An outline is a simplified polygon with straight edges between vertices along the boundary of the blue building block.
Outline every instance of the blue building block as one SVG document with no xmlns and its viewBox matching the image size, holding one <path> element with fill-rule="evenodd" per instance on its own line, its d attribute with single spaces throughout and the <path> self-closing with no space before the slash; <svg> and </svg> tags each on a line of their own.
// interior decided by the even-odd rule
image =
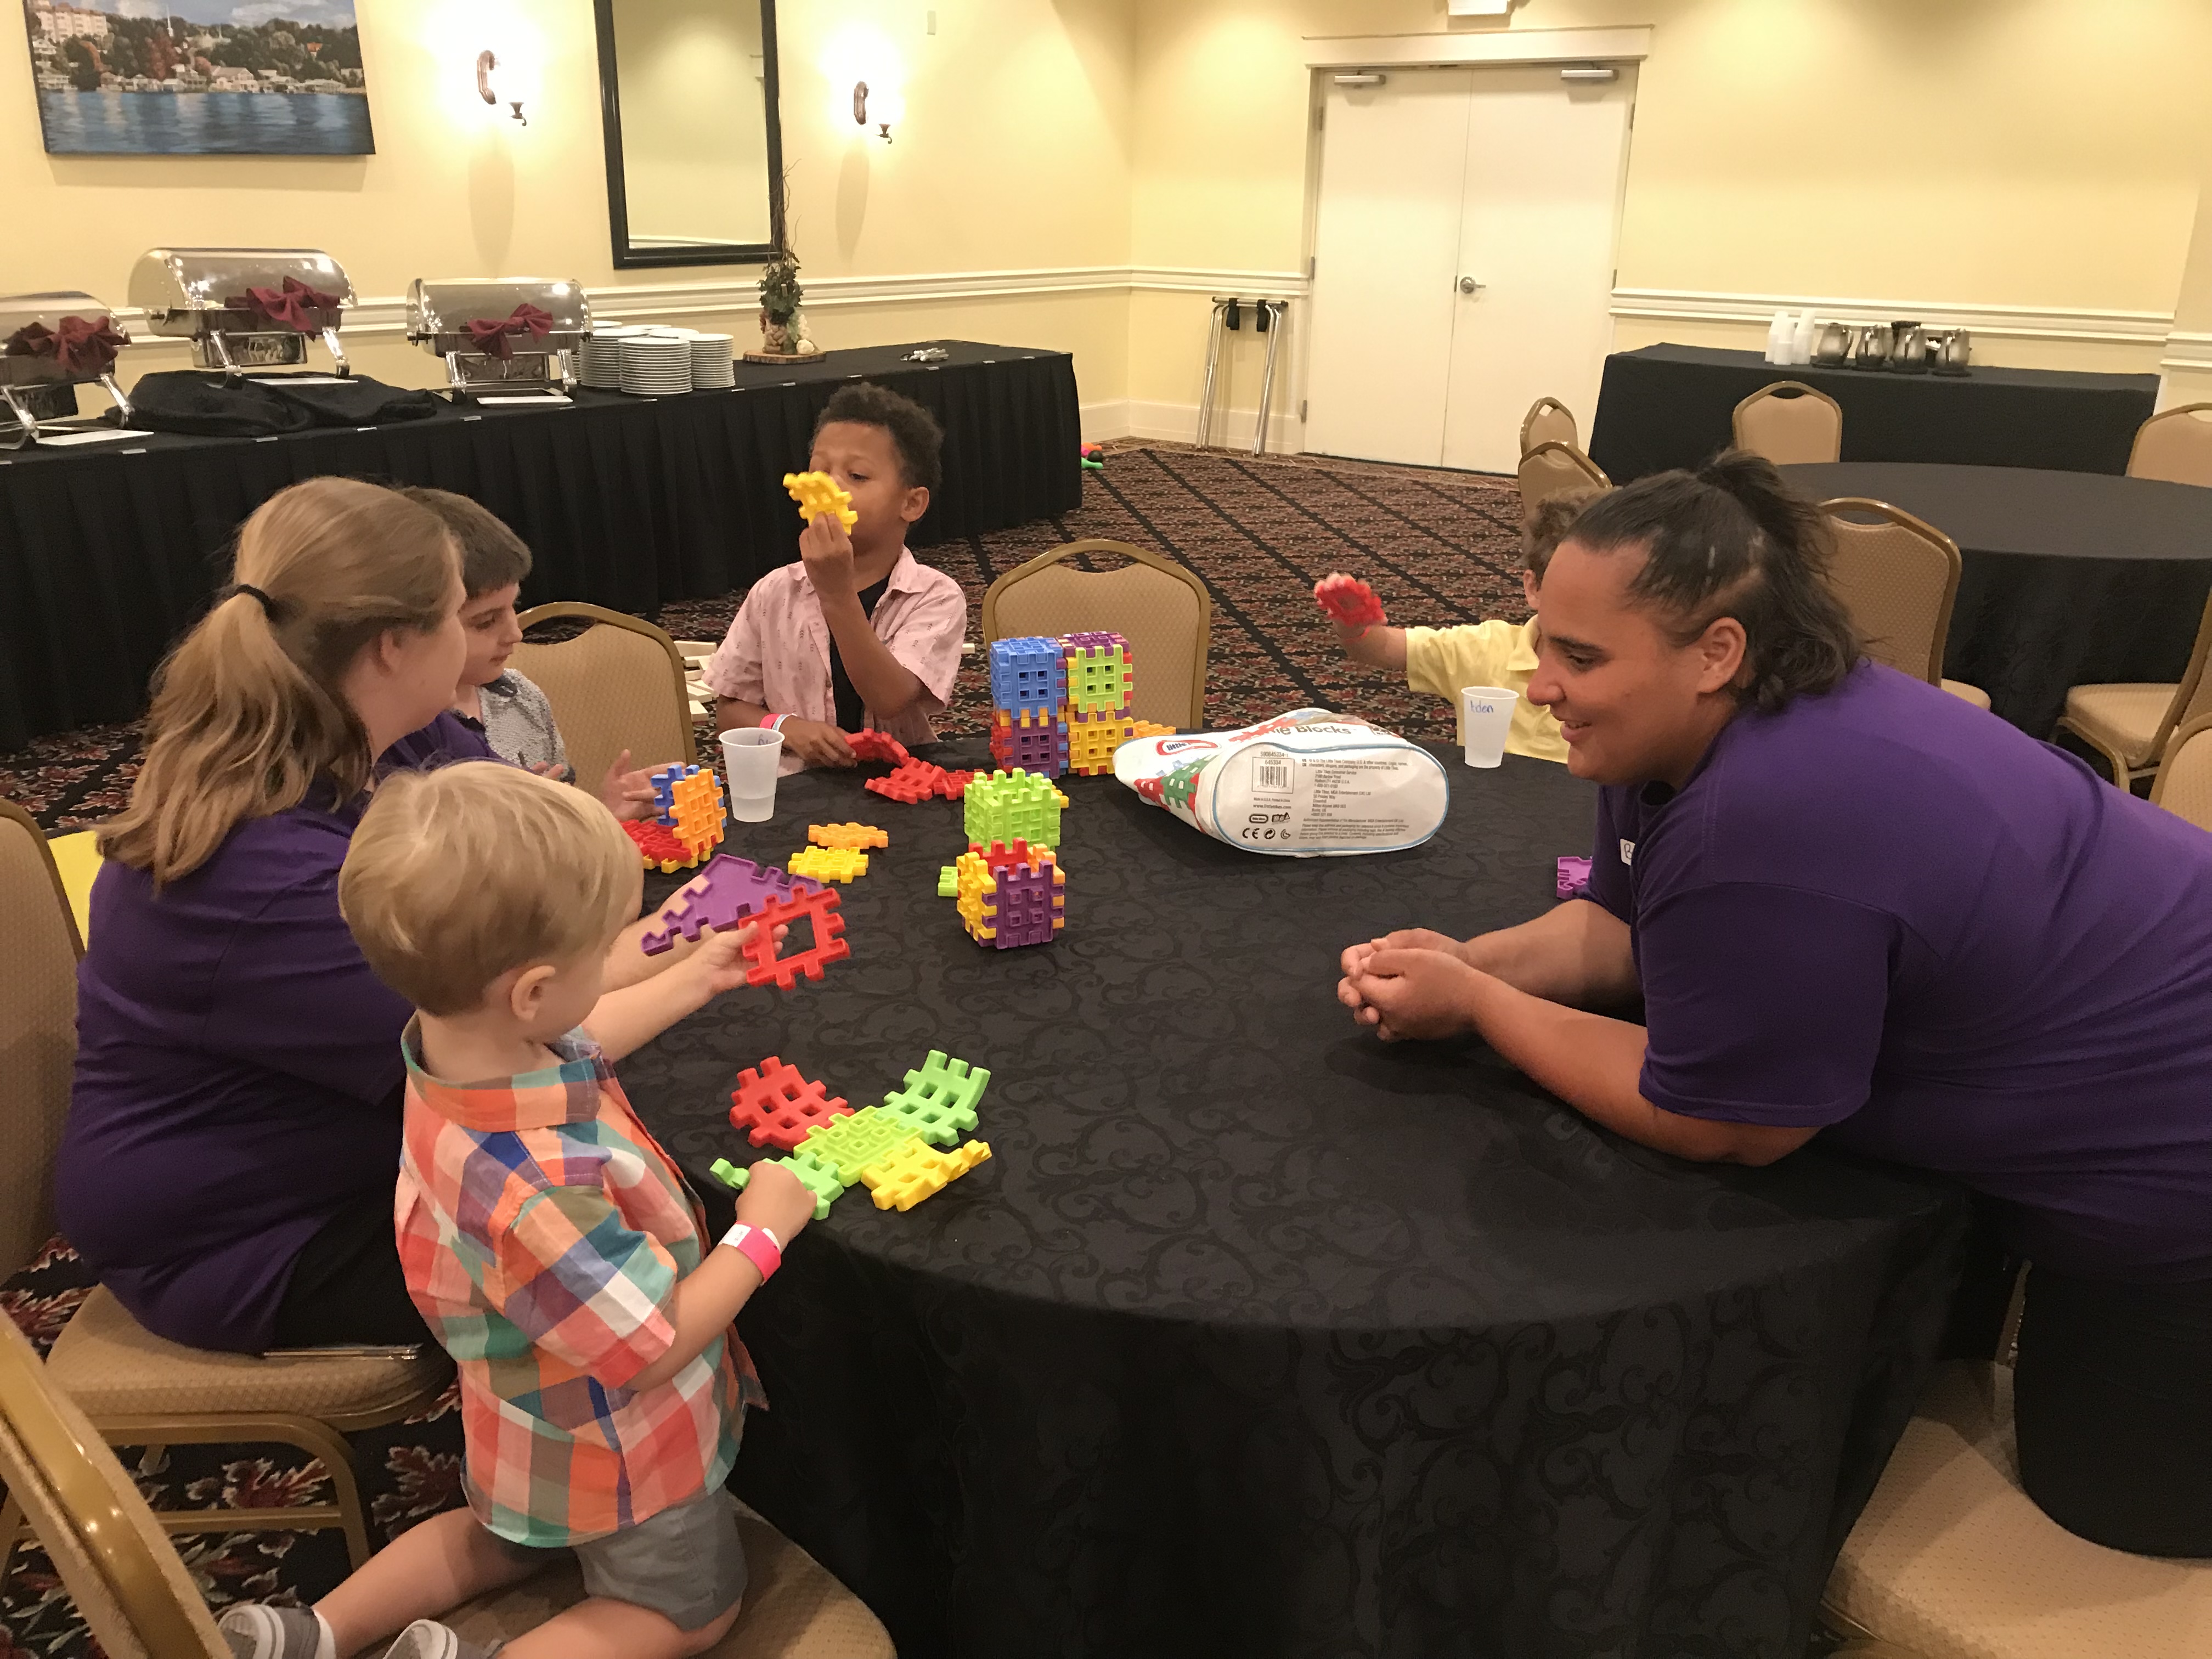
<svg viewBox="0 0 2212 1659">
<path fill-rule="evenodd" d="M 990 646 L 990 684 L 994 708 L 1015 714 L 1036 713 L 1056 720 L 1066 699 L 1066 673 L 1064 649 L 1056 640 L 1042 636 L 1024 636 L 997 641 Z"/>
</svg>

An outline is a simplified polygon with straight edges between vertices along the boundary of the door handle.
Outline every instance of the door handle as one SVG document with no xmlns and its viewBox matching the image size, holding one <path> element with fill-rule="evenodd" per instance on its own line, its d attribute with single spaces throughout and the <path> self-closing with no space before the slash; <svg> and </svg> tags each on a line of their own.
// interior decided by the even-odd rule
<svg viewBox="0 0 2212 1659">
<path fill-rule="evenodd" d="M 1486 285 L 1470 276 L 1462 276 L 1457 279 L 1456 285 L 1458 292 L 1464 295 L 1472 295 Z"/>
</svg>

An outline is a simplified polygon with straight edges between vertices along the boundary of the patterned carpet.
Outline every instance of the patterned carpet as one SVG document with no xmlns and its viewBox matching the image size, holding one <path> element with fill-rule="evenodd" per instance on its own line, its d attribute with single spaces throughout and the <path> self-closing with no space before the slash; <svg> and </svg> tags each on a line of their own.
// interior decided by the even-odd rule
<svg viewBox="0 0 2212 1659">
<path fill-rule="evenodd" d="M 1167 551 L 1201 574 L 1214 599 L 1206 725 L 1230 727 L 1308 704 L 1353 710 L 1413 738 L 1450 739 L 1452 713 L 1443 701 L 1411 693 L 1389 676 L 1346 663 L 1310 596 L 1313 581 L 1338 568 L 1368 578 L 1396 621 L 1445 623 L 1525 614 L 1518 585 L 1517 495 L 1510 483 L 1479 475 L 1307 458 L 1265 457 L 1133 443 L 1109 453 L 1104 472 L 1086 472 L 1083 507 L 1066 516 L 928 550 L 922 557 L 960 580 L 969 602 L 969 638 L 981 640 L 980 601 L 992 580 L 1039 552 L 1073 539 L 1103 537 Z M 0 754 L 0 793 L 27 807 L 51 834 L 90 827 L 123 808 L 137 769 L 137 726 L 99 726 L 40 739 L 26 750 Z M 669 604 L 655 620 L 677 639 L 719 640 L 743 594 Z M 987 678 L 971 659 L 940 727 L 947 737 L 981 732 L 988 714 Z"/>
<path fill-rule="evenodd" d="M 1443 623 L 1524 613 L 1518 585 L 1517 496 L 1510 483 L 1462 473 L 1128 444 L 1114 447 L 1103 473 L 1086 473 L 1082 509 L 1064 518 L 929 550 L 926 560 L 959 579 L 969 601 L 969 637 L 980 638 L 980 601 L 991 580 L 1039 552 L 1079 537 L 1121 539 L 1170 553 L 1202 575 L 1215 600 L 1206 724 L 1231 727 L 1307 703 L 1353 710 L 1413 737 L 1449 739 L 1454 728 L 1449 708 L 1379 673 L 1346 665 L 1310 597 L 1312 583 L 1333 568 L 1365 575 L 1398 621 Z M 58 735 L 0 758 L 0 793 L 28 807 L 51 834 L 91 827 L 124 806 L 137 769 L 137 727 L 124 724 Z M 173 1447 L 150 1461 L 127 1450 L 141 1489 L 155 1508 L 278 1508 L 329 1500 L 319 1465 L 280 1448 Z M 356 1437 L 353 1444 L 374 1533 L 386 1540 L 459 1500 L 459 1425 L 449 1397 L 429 1416 Z M 181 1552 L 208 1601 L 315 1600 L 344 1576 L 340 1534 L 272 1532 L 190 1536 Z M 74 1659 L 96 1652 L 43 1553 L 26 1545 L 0 1583 L 0 1658 Z M 44 1352 L 87 1293 L 89 1274 L 58 1239 L 0 1291 L 0 1302 Z M 669 605 L 656 620 L 677 638 L 719 639 L 742 594 Z M 947 736 L 980 732 L 988 708 L 985 676 L 971 663 L 941 726 Z"/>
</svg>

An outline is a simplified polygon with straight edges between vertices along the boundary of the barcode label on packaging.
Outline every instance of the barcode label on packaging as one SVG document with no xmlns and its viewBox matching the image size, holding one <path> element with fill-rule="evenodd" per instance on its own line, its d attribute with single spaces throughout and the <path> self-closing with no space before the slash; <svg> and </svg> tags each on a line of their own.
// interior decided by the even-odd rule
<svg viewBox="0 0 2212 1659">
<path fill-rule="evenodd" d="M 1287 759 L 1270 758 L 1259 763 L 1256 770 L 1255 791 L 1261 793 L 1287 792 L 1291 787 L 1291 769 Z"/>
</svg>

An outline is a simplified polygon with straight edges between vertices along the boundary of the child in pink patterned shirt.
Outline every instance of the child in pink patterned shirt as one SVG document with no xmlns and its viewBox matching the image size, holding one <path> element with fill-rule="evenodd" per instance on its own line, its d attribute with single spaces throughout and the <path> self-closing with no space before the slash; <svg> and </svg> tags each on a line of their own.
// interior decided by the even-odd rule
<svg viewBox="0 0 2212 1659">
<path fill-rule="evenodd" d="M 907 528 L 921 517 L 940 478 L 941 429 L 931 414 L 910 400 L 871 384 L 842 387 L 823 410 L 813 437 L 807 470 L 829 473 L 850 495 L 858 520 L 848 534 L 835 516 L 817 515 L 800 535 L 799 559 L 755 583 L 702 677 L 717 696 L 716 729 L 775 723 L 784 735 L 782 769 L 856 764 L 846 733 L 871 726 L 908 744 L 934 740 L 929 717 L 950 702 L 965 628 L 966 601 L 956 580 L 916 561 L 905 546 Z"/>
</svg>

